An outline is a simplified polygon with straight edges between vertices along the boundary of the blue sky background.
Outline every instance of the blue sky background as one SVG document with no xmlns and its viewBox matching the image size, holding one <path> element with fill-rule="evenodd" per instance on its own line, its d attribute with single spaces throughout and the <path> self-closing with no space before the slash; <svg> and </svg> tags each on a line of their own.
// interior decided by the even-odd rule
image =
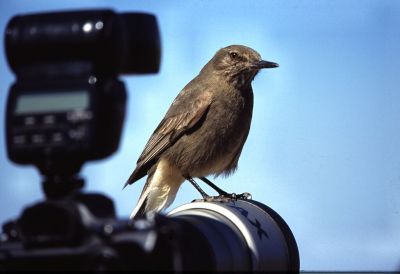
<svg viewBox="0 0 400 274">
<path fill-rule="evenodd" d="M 87 181 L 86 190 L 102 192 L 114 199 L 120 218 L 127 218 L 134 206 L 144 183 L 144 179 L 122 191 L 121 187 L 135 166 L 136 161 L 150 135 L 158 124 L 172 101 L 185 84 L 194 77 L 219 48 L 232 44 L 243 44 L 254 48 L 266 59 L 280 63 L 279 69 L 261 71 L 254 82 L 255 102 L 252 127 L 239 163 L 239 170 L 229 178 L 219 178 L 214 182 L 228 191 L 239 193 L 246 191 L 253 194 L 253 198 L 272 207 L 286 220 L 295 235 L 300 252 L 302 270 L 400 270 L 400 91 L 400 2 L 392 0 L 290 1 L 148 1 L 88 1 L 0 0 L 0 28 L 3 35 L 6 22 L 15 14 L 80 8 L 111 8 L 117 11 L 142 11 L 157 15 L 162 38 L 162 60 L 160 74 L 145 76 L 124 76 L 129 95 L 128 110 L 119 150 L 111 158 L 86 164 L 81 171 Z M 4 134 L 0 133 L 0 222 L 18 215 L 24 206 L 42 199 L 39 173 L 32 167 L 14 165 L 6 156 Z M 0 127 L 3 132 L 5 104 L 8 89 L 14 78 L 5 60 L 3 43 L 0 47 Z M 198 193 L 187 183 L 182 186 L 171 209 L 200 197 Z"/>
</svg>

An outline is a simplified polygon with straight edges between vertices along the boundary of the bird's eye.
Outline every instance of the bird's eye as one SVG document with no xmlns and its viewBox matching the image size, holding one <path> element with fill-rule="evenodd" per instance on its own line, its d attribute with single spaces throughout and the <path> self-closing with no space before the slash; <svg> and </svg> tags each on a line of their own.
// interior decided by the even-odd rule
<svg viewBox="0 0 400 274">
<path fill-rule="evenodd" d="M 230 52 L 229 54 L 232 59 L 234 59 L 238 57 L 238 54 L 235 52 Z"/>
</svg>

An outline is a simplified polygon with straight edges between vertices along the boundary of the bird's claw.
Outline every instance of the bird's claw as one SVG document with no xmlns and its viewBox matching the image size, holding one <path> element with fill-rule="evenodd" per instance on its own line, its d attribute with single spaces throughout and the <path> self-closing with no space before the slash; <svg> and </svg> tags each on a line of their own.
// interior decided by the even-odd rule
<svg viewBox="0 0 400 274">
<path fill-rule="evenodd" d="M 225 195 L 219 195 L 223 197 L 221 198 L 226 198 L 236 200 L 250 200 L 252 199 L 252 195 L 250 193 L 246 192 L 245 192 L 241 194 L 231 193 L 229 193 Z"/>
<path fill-rule="evenodd" d="M 246 192 L 245 192 L 241 194 L 231 193 L 229 193 L 221 195 L 215 196 L 203 196 L 203 199 L 195 200 L 193 201 L 205 201 L 209 202 L 218 201 L 223 201 L 236 200 L 234 201 L 241 200 L 250 200 L 252 199 L 252 195 L 250 193 Z"/>
<path fill-rule="evenodd" d="M 248 192 L 244 192 L 244 193 L 238 195 L 238 199 L 247 200 L 252 200 L 252 194 Z"/>
<path fill-rule="evenodd" d="M 198 190 L 202 197 L 202 199 L 197 199 L 193 201 L 205 201 L 209 202 L 214 201 L 223 201 L 236 200 L 234 201 L 241 200 L 251 200 L 253 195 L 249 194 L 251 193 L 245 192 L 241 194 L 232 193 L 228 193 L 218 187 L 213 183 L 205 177 L 200 177 L 201 180 L 218 192 L 219 196 L 210 196 L 202 190 L 200 186 L 194 181 L 192 177 L 188 176 L 185 178 Z"/>
</svg>

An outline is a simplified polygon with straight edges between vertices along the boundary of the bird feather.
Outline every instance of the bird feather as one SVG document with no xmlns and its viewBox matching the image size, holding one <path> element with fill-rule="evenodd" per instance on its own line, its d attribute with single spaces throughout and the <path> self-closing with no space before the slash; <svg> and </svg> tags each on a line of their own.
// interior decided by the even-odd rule
<svg viewBox="0 0 400 274">
<path fill-rule="evenodd" d="M 196 125 L 207 112 L 212 102 L 211 95 L 209 92 L 205 92 L 192 101 L 189 111 L 177 114 L 163 119 L 151 136 L 138 160 L 136 168 L 127 181 L 124 187 L 135 182 L 146 175 L 149 170 L 157 161 L 162 153 L 170 147 L 185 133 Z"/>
</svg>

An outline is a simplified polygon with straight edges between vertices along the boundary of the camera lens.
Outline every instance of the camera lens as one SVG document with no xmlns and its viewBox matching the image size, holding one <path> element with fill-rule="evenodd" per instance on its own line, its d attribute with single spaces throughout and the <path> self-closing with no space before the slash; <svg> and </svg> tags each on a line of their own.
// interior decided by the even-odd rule
<svg viewBox="0 0 400 274">
<path fill-rule="evenodd" d="M 211 247 L 215 263 L 216 271 L 269 271 L 290 272 L 299 271 L 299 256 L 296 242 L 292 233 L 287 225 L 279 215 L 270 208 L 258 202 L 250 200 L 225 200 L 227 201 L 209 202 L 195 202 L 181 206 L 175 209 L 168 214 L 172 219 L 182 220 L 194 224 L 208 241 Z"/>
</svg>

